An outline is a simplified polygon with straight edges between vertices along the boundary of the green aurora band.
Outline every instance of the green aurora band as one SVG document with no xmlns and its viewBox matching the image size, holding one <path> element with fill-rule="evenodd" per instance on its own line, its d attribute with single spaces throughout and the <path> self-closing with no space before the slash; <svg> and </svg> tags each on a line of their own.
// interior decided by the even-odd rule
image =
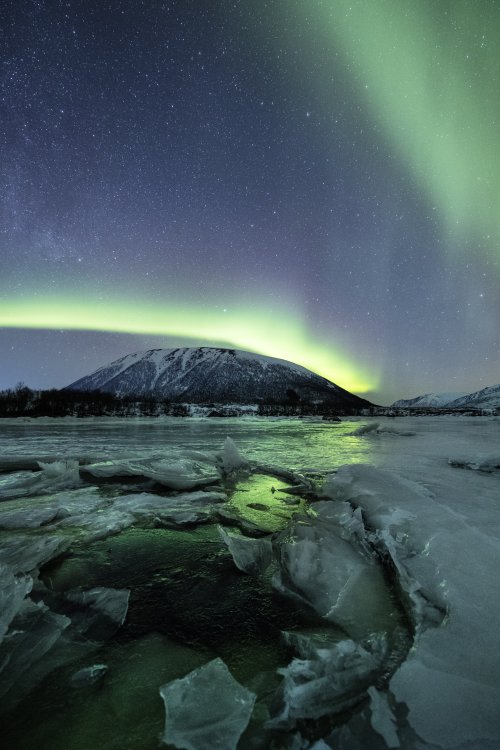
<svg viewBox="0 0 500 750">
<path fill-rule="evenodd" d="M 210 345 L 224 345 L 286 360 L 299 364 L 351 391 L 365 393 L 378 387 L 379 379 L 371 367 L 369 373 L 354 365 L 346 356 L 333 346 L 313 340 L 300 320 L 289 311 L 280 314 L 275 311 L 234 309 L 228 314 L 221 310 L 217 311 L 193 307 L 187 308 L 175 304 L 161 305 L 144 302 L 129 304 L 123 302 L 81 301 L 75 298 L 59 299 L 10 300 L 0 302 L 0 326 L 11 328 L 58 330 L 82 330 L 142 335 L 171 336 L 206 342 Z"/>
<path fill-rule="evenodd" d="M 374 126 L 380 125 L 400 160 L 408 164 L 448 237 L 447 246 L 455 253 L 470 242 L 489 259 L 497 259 L 500 242 L 500 98 L 498 87 L 500 76 L 500 6 L 487 0 L 313 0 L 303 5 L 307 15 L 317 14 L 315 28 L 323 28 L 328 46 L 341 51 L 360 94 L 365 97 L 372 113 Z M 332 70 L 340 62 L 332 57 Z"/>
</svg>

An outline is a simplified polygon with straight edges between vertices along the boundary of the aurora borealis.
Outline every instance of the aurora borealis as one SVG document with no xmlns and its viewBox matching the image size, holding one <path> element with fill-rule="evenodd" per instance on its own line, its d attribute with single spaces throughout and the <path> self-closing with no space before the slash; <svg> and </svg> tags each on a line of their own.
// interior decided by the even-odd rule
<svg viewBox="0 0 500 750">
<path fill-rule="evenodd" d="M 198 1 L 80 0 L 7 0 L 3 10 L 2 69 L 0 264 L 0 388 L 11 387 L 20 379 L 33 387 L 60 387 L 117 357 L 140 349 L 186 345 L 230 345 L 299 362 L 346 388 L 381 403 L 430 391 L 471 391 L 500 382 L 500 4 L 486 0 L 352 0 Z"/>
</svg>

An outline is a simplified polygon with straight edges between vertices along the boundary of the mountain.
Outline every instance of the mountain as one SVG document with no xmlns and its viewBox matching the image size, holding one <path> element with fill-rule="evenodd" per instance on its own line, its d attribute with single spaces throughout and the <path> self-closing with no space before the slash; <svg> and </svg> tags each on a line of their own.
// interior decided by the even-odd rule
<svg viewBox="0 0 500 750">
<path fill-rule="evenodd" d="M 283 404 L 306 402 L 341 410 L 355 410 L 372 407 L 371 403 L 300 366 L 287 361 L 233 349 L 205 347 L 157 349 L 131 354 L 116 360 L 67 386 L 64 390 L 98 390 L 110 392 L 118 396 L 133 395 L 142 396 L 149 395 L 170 400 L 191 403 L 246 403 L 271 402 Z"/>
<path fill-rule="evenodd" d="M 500 385 L 494 385 L 469 394 L 457 393 L 427 394 L 410 399 L 401 399 L 394 402 L 391 406 L 397 408 L 435 408 L 458 409 L 470 408 L 473 409 L 489 409 L 500 408 Z"/>
<path fill-rule="evenodd" d="M 430 393 L 418 396 L 411 399 L 401 399 L 394 402 L 391 406 L 398 408 L 442 408 L 448 405 L 452 401 L 466 395 L 465 392 L 452 392 L 450 393 Z"/>
<path fill-rule="evenodd" d="M 481 409 L 496 408 L 500 408 L 500 384 L 481 389 L 481 390 L 465 395 L 452 401 L 448 404 L 448 408 L 476 408 Z"/>
</svg>

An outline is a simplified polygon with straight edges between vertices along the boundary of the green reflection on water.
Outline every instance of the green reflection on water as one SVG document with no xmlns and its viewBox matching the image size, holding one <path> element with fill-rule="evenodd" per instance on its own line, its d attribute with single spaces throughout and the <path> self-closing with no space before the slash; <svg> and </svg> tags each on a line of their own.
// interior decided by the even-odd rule
<svg viewBox="0 0 500 750">
<path fill-rule="evenodd" d="M 3 739 L 7 747 L 20 750 L 152 750 L 158 747 L 158 737 L 163 727 L 164 709 L 157 690 L 162 684 L 182 676 L 216 656 L 223 658 L 236 679 L 258 694 L 257 714 L 261 722 L 268 716 L 267 701 L 280 682 L 275 670 L 289 661 L 291 653 L 281 640 L 281 630 L 325 628 L 324 620 L 273 592 L 269 577 L 254 578 L 238 572 L 214 525 L 187 531 L 160 529 L 131 529 L 73 552 L 61 561 L 55 561 L 43 570 L 44 583 L 58 593 L 79 586 L 86 588 L 101 586 L 132 589 L 126 622 L 111 640 L 86 657 L 54 671 L 4 722 Z M 80 668 L 96 663 L 108 664 L 109 670 L 100 683 L 80 689 L 70 688 L 70 676 Z M 332 638 L 341 634 L 331 626 Z"/>
<path fill-rule="evenodd" d="M 235 490 L 230 494 L 229 501 L 226 506 L 229 511 L 233 511 L 237 516 L 253 524 L 261 530 L 267 532 L 275 532 L 286 528 L 296 513 L 305 514 L 308 505 L 303 498 L 281 491 L 290 485 L 275 477 L 263 474 L 254 474 L 243 481 L 239 481 Z"/>
</svg>

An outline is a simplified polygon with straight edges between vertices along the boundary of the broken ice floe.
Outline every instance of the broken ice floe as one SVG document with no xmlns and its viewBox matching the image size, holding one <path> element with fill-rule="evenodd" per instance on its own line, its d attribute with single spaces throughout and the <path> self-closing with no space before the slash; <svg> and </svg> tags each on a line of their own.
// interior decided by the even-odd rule
<svg viewBox="0 0 500 750">
<path fill-rule="evenodd" d="M 43 564 L 67 548 L 75 534 L 82 540 L 93 541 L 118 533 L 134 524 L 183 526 L 189 524 L 205 523 L 216 518 L 216 507 L 227 499 L 226 493 L 219 491 L 193 491 L 165 497 L 149 493 L 135 493 L 107 498 L 103 496 L 94 488 L 87 487 L 77 490 L 67 491 L 40 498 L 22 507 L 18 501 L 6 501 L 0 505 L 0 529 L 41 529 L 38 535 L 17 535 L 7 539 L 0 551 L 0 559 L 26 571 Z M 54 534 L 55 529 L 64 533 Z"/>
<path fill-rule="evenodd" d="M 241 454 L 233 440 L 229 436 L 225 440 L 222 451 L 220 455 L 220 463 L 223 470 L 226 474 L 229 474 L 244 468 L 248 467 L 248 462 Z"/>
<path fill-rule="evenodd" d="M 382 425 L 378 422 L 372 422 L 362 426 L 349 433 L 345 436 L 352 436 L 375 435 L 387 434 L 399 436 L 415 436 L 416 432 L 410 430 L 406 430 L 387 425 Z"/>
<path fill-rule="evenodd" d="M 279 569 L 274 579 L 274 585 L 278 590 L 312 606 L 321 616 L 334 623 L 355 639 L 361 639 L 373 632 L 386 629 L 388 613 L 393 610 L 382 571 L 373 554 L 357 542 L 355 537 L 356 523 L 352 535 L 343 524 L 345 509 L 324 501 L 315 504 L 316 519 L 306 524 L 295 524 L 292 540 L 278 546 Z"/>
<path fill-rule="evenodd" d="M 284 728 L 296 726 L 297 722 L 306 719 L 319 719 L 324 716 L 335 714 L 359 702 L 362 697 L 379 672 L 386 653 L 386 641 L 381 637 L 373 638 L 369 646 L 364 646 L 349 639 L 343 640 L 328 648 L 319 648 L 309 645 L 306 650 L 305 658 L 294 658 L 288 666 L 278 671 L 284 678 L 279 690 L 281 709 L 268 723 L 269 728 Z"/>
<path fill-rule="evenodd" d="M 70 624 L 70 618 L 53 612 L 42 602 L 35 603 L 29 599 L 25 599 L 19 609 L 13 622 L 12 627 L 0 646 L 0 704 L 5 704 L 5 698 L 9 693 L 9 700 L 13 700 L 16 694 L 22 694 L 33 686 L 36 682 L 41 669 L 41 679 L 51 667 L 46 659 L 47 655 L 54 647 L 63 632 Z"/>
<path fill-rule="evenodd" d="M 8 566 L 13 573 L 28 573 L 32 571 L 66 551 L 70 545 L 70 539 L 61 535 L 49 534 L 38 536 L 27 534 L 18 534 L 12 537 L 4 539 L 0 548 L 0 562 Z"/>
<path fill-rule="evenodd" d="M 103 616 L 119 627 L 124 623 L 128 607 L 130 592 L 128 589 L 113 589 L 102 587 L 94 587 L 94 588 L 81 591 L 74 590 L 67 593 L 66 598 L 70 601 L 82 605 L 85 609 L 89 609 L 96 612 L 99 616 Z"/>
<path fill-rule="evenodd" d="M 432 502 L 430 494 L 426 489 L 385 470 L 379 470 L 366 465 L 343 466 L 336 474 L 329 477 L 323 488 L 324 495 L 333 499 L 345 501 L 362 511 L 365 524 L 368 528 L 366 534 L 373 548 L 389 558 L 397 573 L 399 583 L 408 600 L 408 610 L 416 629 L 429 624 L 437 624 L 443 619 L 446 603 L 439 580 L 429 587 L 430 582 L 436 578 L 436 571 L 427 557 L 423 554 L 427 540 L 413 532 L 415 518 L 424 503 Z M 401 502 L 404 498 L 411 502 Z"/>
<path fill-rule="evenodd" d="M 176 747 L 191 750 L 206 750 L 212 748 L 219 750 L 235 750 L 241 735 L 247 726 L 256 700 L 256 695 L 239 684 L 233 677 L 224 663 L 219 657 L 182 678 L 163 685 L 160 689 L 160 694 L 164 701 L 166 714 L 163 741 Z"/>
<path fill-rule="evenodd" d="M 80 483 L 79 464 L 77 460 L 70 459 L 48 463 L 38 462 L 40 471 L 18 478 L 10 483 L 6 481 L 0 485 L 0 499 L 12 498 L 41 495 L 77 487 Z"/>
<path fill-rule="evenodd" d="M 0 529 L 33 529 L 41 527 L 51 528 L 64 519 L 84 513 L 89 514 L 99 506 L 103 504 L 103 498 L 94 487 L 87 487 L 79 489 L 63 491 L 38 497 L 33 501 L 25 504 L 21 499 L 13 500 L 6 500 L 0 504 Z"/>
<path fill-rule="evenodd" d="M 161 459 L 108 461 L 86 465 L 81 471 L 88 473 L 97 478 L 113 478 L 134 476 L 147 478 L 167 487 L 176 490 L 190 489 L 195 487 L 204 486 L 219 480 L 219 475 L 215 468 L 206 464 L 187 458 L 177 458 L 171 459 L 161 458 Z"/>
<path fill-rule="evenodd" d="M 32 577 L 24 575 L 15 576 L 10 568 L 4 564 L 0 564 L 0 644 L 10 624 L 20 609 L 26 596 L 30 593 L 33 585 Z"/>
<path fill-rule="evenodd" d="M 459 457 L 451 458 L 447 461 L 451 466 L 461 468 L 488 473 L 492 473 L 500 470 L 500 455 L 479 455 L 474 457 Z"/>
<path fill-rule="evenodd" d="M 113 504 L 114 512 L 124 512 L 132 514 L 136 518 L 155 518 L 181 525 L 188 523 L 207 521 L 213 514 L 213 506 L 224 502 L 227 498 L 224 492 L 196 491 L 165 497 L 146 493 L 127 495 L 117 499 Z"/>
<path fill-rule="evenodd" d="M 219 521 L 237 525 L 256 534 L 275 530 L 265 524 L 274 512 L 283 529 L 296 509 L 287 506 L 286 498 L 275 490 L 299 494 L 291 502 L 303 505 L 302 494 L 313 496 L 314 487 L 310 479 L 274 466 L 250 465 L 241 455 L 232 440 L 227 439 L 220 455 L 194 451 L 178 459 L 112 460 L 81 469 L 84 479 L 140 476 L 178 491 L 165 497 L 149 492 L 123 494 L 125 487 L 67 489 L 38 497 L 28 507 L 13 499 L 0 505 L 0 528 L 29 530 L 6 538 L 0 550 L 0 559 L 9 565 L 10 577 L 6 576 L 10 614 L 0 621 L 11 636 L 20 625 L 24 637 L 8 641 L 19 648 L 19 662 L 9 650 L 4 664 L 17 665 L 23 676 L 15 685 L 9 668 L 5 674 L 5 688 L 15 699 L 34 687 L 50 670 L 78 657 L 115 632 L 126 616 L 129 592 L 99 588 L 59 593 L 37 586 L 38 603 L 29 598 L 31 579 L 26 575 L 67 550 L 74 539 L 82 544 L 114 534 L 131 526 L 181 526 Z M 292 727 L 298 721 L 320 718 L 360 702 L 375 679 L 387 674 L 391 649 L 390 638 L 372 636 L 390 630 L 393 608 L 381 568 L 371 545 L 383 538 L 365 525 L 362 510 L 341 497 L 342 502 L 316 501 L 311 517 L 301 516 L 291 532 L 273 537 L 275 560 L 270 537 L 249 538 L 220 529 L 220 534 L 239 570 L 258 576 L 272 563 L 276 572 L 274 580 L 277 590 L 296 599 L 342 630 L 341 638 L 321 643 L 306 635 L 289 640 L 298 655 L 281 671 L 283 685 L 274 727 Z M 388 549 L 407 533 L 413 514 L 392 508 Z M 206 748 L 207 734 L 198 735 L 193 725 L 194 739 L 185 740 L 188 724 L 177 723 L 177 741 L 194 741 L 193 748 Z M 94 673 L 91 666 L 83 669 L 82 684 L 91 684 Z M 232 488 L 228 494 L 212 484 L 222 481 Z M 225 739 L 222 748 L 234 747 L 239 739 Z M 218 671 L 214 679 L 224 694 L 224 682 Z M 381 523 L 385 534 L 385 517 L 383 513 L 371 522 Z M 24 669 L 25 658 L 32 658 L 33 671 Z M 211 730 L 227 726 L 216 717 Z M 248 722 L 239 717 L 235 724 L 243 730 Z M 176 743 L 168 734 L 168 717 L 164 741 Z M 408 575 L 408 592 L 416 579 Z M 280 487 L 278 477 L 293 486 Z M 41 487 L 42 471 L 33 487 Z M 396 566 L 405 575 L 407 570 L 397 561 Z M 399 548 L 393 548 L 394 559 L 398 560 Z M 253 525 L 243 506 L 252 512 Z M 32 647 L 37 637 L 41 647 Z M 211 701 L 203 695 L 203 705 Z"/>
<path fill-rule="evenodd" d="M 26 595 L 11 621 L 11 626 L 0 648 L 0 712 L 8 710 L 38 685 L 43 678 L 55 668 L 74 661 L 98 647 L 99 641 L 106 640 L 123 624 L 127 612 L 129 591 L 104 588 L 96 588 L 85 591 L 72 591 L 60 595 L 45 589 L 40 583 L 36 595 L 44 595 L 47 601 L 34 601 Z M 55 605 L 59 609 L 66 600 L 65 615 L 50 609 Z"/>
<path fill-rule="evenodd" d="M 372 685 L 367 691 L 370 698 L 371 724 L 373 728 L 384 740 L 388 748 L 400 748 L 400 743 L 396 728 L 397 724 L 393 713 L 390 707 L 386 693 L 382 693 Z"/>
<path fill-rule="evenodd" d="M 218 528 L 221 538 L 226 545 L 233 558 L 236 567 L 243 572 L 253 575 L 258 575 L 264 572 L 268 568 L 272 561 L 273 554 L 271 541 L 268 538 L 256 539 L 228 533 L 220 526 Z"/>
</svg>

